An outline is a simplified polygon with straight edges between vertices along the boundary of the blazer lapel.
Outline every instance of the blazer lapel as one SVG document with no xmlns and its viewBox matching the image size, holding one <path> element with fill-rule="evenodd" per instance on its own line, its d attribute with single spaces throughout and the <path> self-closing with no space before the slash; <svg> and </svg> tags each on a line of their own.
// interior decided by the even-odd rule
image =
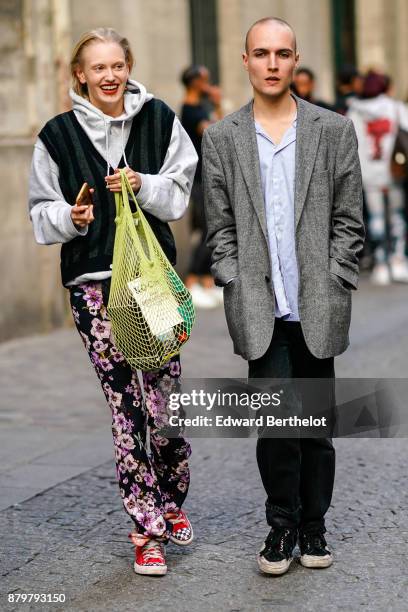
<svg viewBox="0 0 408 612">
<path fill-rule="evenodd" d="M 260 167 L 258 149 L 251 102 L 242 108 L 240 112 L 234 120 L 233 138 L 239 164 L 253 205 L 259 220 L 261 227 L 266 239 L 267 239 L 267 231 L 266 218 L 260 171 Z"/>
<path fill-rule="evenodd" d="M 297 226 L 303 209 L 319 143 L 322 126 L 319 114 L 301 99 L 296 96 L 296 100 L 298 105 L 296 140 L 295 192 L 295 229 Z"/>
</svg>

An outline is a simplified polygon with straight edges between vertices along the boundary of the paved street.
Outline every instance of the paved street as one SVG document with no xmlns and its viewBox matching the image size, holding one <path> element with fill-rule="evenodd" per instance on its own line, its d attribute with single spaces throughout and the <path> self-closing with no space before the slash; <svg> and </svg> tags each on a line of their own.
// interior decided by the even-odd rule
<svg viewBox="0 0 408 612">
<path fill-rule="evenodd" d="M 328 538 L 337 562 L 326 571 L 310 571 L 295 563 L 283 578 L 264 577 L 258 573 L 254 556 L 268 530 L 263 514 L 264 494 L 256 468 L 254 440 L 193 439 L 192 482 L 186 507 L 193 521 L 197 540 L 186 550 L 170 545 L 168 549 L 169 574 L 162 579 L 137 577 L 132 570 L 132 548 L 127 539 L 130 523 L 123 511 L 114 474 L 109 411 L 78 336 L 72 328 L 44 336 L 0 344 L 0 378 L 2 393 L 0 408 L 0 533 L 2 543 L 0 609 L 10 610 L 155 611 L 170 607 L 182 612 L 211 610 L 225 612 L 267 610 L 275 606 L 282 610 L 408 610 L 406 567 L 408 536 L 407 520 L 407 441 L 403 439 L 337 439 L 337 473 L 333 504 L 327 519 Z M 374 289 L 363 280 L 360 291 L 355 294 L 350 349 L 337 360 L 336 375 L 347 377 L 407 377 L 408 333 L 407 287 Z M 246 363 L 234 356 L 221 311 L 200 312 L 194 334 L 183 354 L 184 377 L 246 377 Z M 65 593 L 66 604 L 8 604 L 7 593 Z"/>
</svg>

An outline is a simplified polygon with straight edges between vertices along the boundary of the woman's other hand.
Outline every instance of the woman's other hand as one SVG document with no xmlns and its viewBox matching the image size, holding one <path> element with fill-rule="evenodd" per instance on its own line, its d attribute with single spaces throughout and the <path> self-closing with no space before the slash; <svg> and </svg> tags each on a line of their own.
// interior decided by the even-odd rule
<svg viewBox="0 0 408 612">
<path fill-rule="evenodd" d="M 71 207 L 71 217 L 74 225 L 81 228 L 85 227 L 91 223 L 94 219 L 93 211 L 94 205 L 79 205 L 75 204 L 75 205 Z M 95 189 L 90 189 L 91 196 Z"/>
<path fill-rule="evenodd" d="M 106 184 L 108 189 L 112 192 L 121 192 L 121 186 L 120 173 L 117 167 L 114 174 L 105 177 Z M 138 192 L 141 186 L 141 178 L 139 174 L 127 166 L 124 170 L 128 178 L 134 193 Z"/>
</svg>

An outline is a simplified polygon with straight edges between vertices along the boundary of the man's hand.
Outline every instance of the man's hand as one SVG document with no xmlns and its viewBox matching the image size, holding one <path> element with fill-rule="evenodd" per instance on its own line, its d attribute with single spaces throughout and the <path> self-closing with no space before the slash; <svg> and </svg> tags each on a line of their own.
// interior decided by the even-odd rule
<svg viewBox="0 0 408 612">
<path fill-rule="evenodd" d="M 94 219 L 93 211 L 94 205 L 79 205 L 75 204 L 75 205 L 71 207 L 71 217 L 73 222 L 75 226 L 82 228 L 90 224 Z M 91 195 L 94 191 L 94 189 L 90 189 Z"/>
<path fill-rule="evenodd" d="M 117 167 L 114 174 L 105 177 L 106 184 L 108 189 L 112 192 L 120 192 L 121 188 L 120 173 Z M 134 193 L 138 192 L 141 186 L 141 178 L 139 174 L 130 168 L 126 166 L 124 169 Z"/>
</svg>

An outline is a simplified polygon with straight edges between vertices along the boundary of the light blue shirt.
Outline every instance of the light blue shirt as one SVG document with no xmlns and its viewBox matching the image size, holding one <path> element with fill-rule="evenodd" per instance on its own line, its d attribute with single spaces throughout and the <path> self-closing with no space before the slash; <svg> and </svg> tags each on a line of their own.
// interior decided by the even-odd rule
<svg viewBox="0 0 408 612">
<path fill-rule="evenodd" d="M 294 198 L 296 137 L 296 127 L 297 121 L 296 116 L 292 124 L 285 133 L 280 143 L 277 146 L 259 124 L 255 122 L 256 135 L 260 162 L 261 177 L 266 215 L 273 284 L 275 296 L 275 316 L 291 321 L 299 321 L 298 302 L 298 272 L 295 242 L 295 221 Z"/>
</svg>

